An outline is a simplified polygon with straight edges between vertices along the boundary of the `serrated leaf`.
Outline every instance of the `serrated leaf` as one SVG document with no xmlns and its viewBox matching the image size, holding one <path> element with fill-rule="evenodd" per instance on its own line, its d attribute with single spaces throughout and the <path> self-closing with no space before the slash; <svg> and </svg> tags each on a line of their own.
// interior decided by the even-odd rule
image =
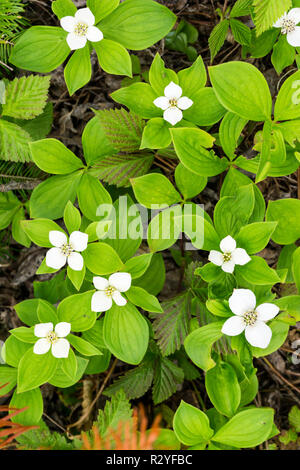
<svg viewBox="0 0 300 470">
<path fill-rule="evenodd" d="M 144 395 L 150 387 L 153 380 L 154 371 L 153 366 L 153 362 L 151 358 L 147 358 L 138 366 L 128 371 L 122 376 L 117 379 L 112 385 L 105 390 L 105 395 L 110 396 L 114 395 L 118 390 L 123 389 L 128 399 L 135 399 L 140 397 Z"/>
<path fill-rule="evenodd" d="M 256 33 L 258 37 L 261 34 L 265 31 L 271 28 L 276 21 L 286 12 L 291 8 L 292 4 L 292 0 L 254 0 L 253 4 L 254 10 L 254 22 L 256 26 Z"/>
<path fill-rule="evenodd" d="M 143 129 L 145 125 L 144 121 L 135 113 L 126 111 L 126 110 L 122 108 L 120 109 L 96 111 L 96 115 L 100 121 L 106 135 L 111 145 L 117 150 L 130 153 L 140 149 L 140 147 Z"/>
<path fill-rule="evenodd" d="M 190 316 L 190 293 L 184 293 L 183 295 L 175 297 L 176 298 L 161 303 L 164 313 L 150 313 L 151 319 L 154 319 L 153 326 L 155 337 L 157 339 L 157 343 L 163 356 L 167 356 L 173 353 L 181 347 L 188 333 L 188 323 Z"/>
<path fill-rule="evenodd" d="M 214 27 L 210 35 L 209 40 L 209 47 L 211 55 L 211 63 L 223 45 L 225 41 L 229 27 L 229 21 L 228 19 L 224 19 Z"/>
<path fill-rule="evenodd" d="M 299 433 L 300 431 L 300 409 L 296 405 L 292 407 L 288 415 L 288 419 L 291 426 L 292 427 L 296 430 L 295 431 Z"/>
<path fill-rule="evenodd" d="M 230 25 L 235 41 L 242 45 L 250 45 L 252 36 L 250 28 L 240 21 L 235 19 L 231 19 L 230 21 Z"/>
<path fill-rule="evenodd" d="M 231 18 L 243 16 L 250 15 L 251 11 L 252 0 L 237 0 L 231 10 L 230 15 Z"/>
<path fill-rule="evenodd" d="M 51 432 L 43 421 L 40 421 L 38 428 L 28 431 L 17 438 L 18 442 L 24 450 L 48 449 L 55 450 L 72 450 L 74 446 L 70 443 L 68 443 L 64 435 L 55 432 Z"/>
<path fill-rule="evenodd" d="M 121 390 L 111 398 L 111 401 L 107 401 L 103 410 L 99 410 L 97 421 L 95 424 L 98 426 L 101 437 L 104 437 L 108 429 L 116 429 L 118 425 L 119 421 L 126 421 L 132 417 L 132 411 L 129 402 L 123 390 Z"/>
<path fill-rule="evenodd" d="M 154 158 L 153 154 L 144 154 L 123 155 L 111 155 L 102 159 L 96 167 L 98 171 L 97 174 L 100 179 L 110 184 L 114 184 L 118 187 L 125 187 L 130 185 L 130 179 L 146 174 L 152 164 Z"/>
<path fill-rule="evenodd" d="M 184 378 L 184 373 L 182 369 L 177 366 L 170 360 L 164 357 L 164 358 L 159 359 L 155 367 L 154 381 L 153 386 L 153 392 L 152 390 L 153 400 L 155 405 L 167 399 L 174 393 L 177 391 L 177 386 L 183 382 Z"/>
<path fill-rule="evenodd" d="M 50 81 L 50 76 L 45 76 L 31 75 L 27 77 L 16 78 L 7 85 L 6 90 L 6 101 L 3 107 L 2 115 L 7 116 L 19 119 L 32 119 L 42 113 L 46 103 Z"/>
<path fill-rule="evenodd" d="M 15 124 L 4 119 L 0 119 L 0 159 L 8 161 L 20 162 L 31 161 L 31 157 L 29 149 L 28 143 L 32 140 L 29 134 L 23 129 Z"/>
</svg>

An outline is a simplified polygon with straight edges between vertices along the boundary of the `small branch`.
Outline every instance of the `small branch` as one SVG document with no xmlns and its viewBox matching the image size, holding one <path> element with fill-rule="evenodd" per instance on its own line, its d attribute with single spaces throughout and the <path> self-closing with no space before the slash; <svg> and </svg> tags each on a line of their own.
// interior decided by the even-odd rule
<svg viewBox="0 0 300 470">
<path fill-rule="evenodd" d="M 11 181 L 10 183 L 0 185 L 0 193 L 3 193 L 8 192 L 12 190 L 31 190 L 41 183 L 41 180 L 37 180 L 35 179 L 33 180 L 24 180 L 19 182 L 15 181 Z M 16 178 L 15 175 L 14 178 Z M 2 176 L 1 174 L 0 177 Z"/>
</svg>

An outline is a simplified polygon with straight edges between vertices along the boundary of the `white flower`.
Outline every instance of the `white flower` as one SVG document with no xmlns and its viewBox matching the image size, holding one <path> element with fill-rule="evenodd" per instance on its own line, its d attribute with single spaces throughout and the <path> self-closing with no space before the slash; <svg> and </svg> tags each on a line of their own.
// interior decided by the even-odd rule
<svg viewBox="0 0 300 470">
<path fill-rule="evenodd" d="M 233 273 L 235 265 L 244 265 L 248 263 L 251 259 L 247 253 L 245 249 L 240 248 L 236 248 L 236 241 L 230 236 L 226 236 L 220 243 L 220 248 L 222 251 L 222 253 L 215 250 L 211 250 L 208 257 L 209 261 L 218 266 L 220 266 L 223 271 L 229 273 Z"/>
<path fill-rule="evenodd" d="M 89 8 L 82 8 L 76 12 L 74 17 L 70 16 L 66 16 L 60 19 L 60 23 L 63 29 L 69 33 L 67 37 L 67 42 L 71 50 L 81 49 L 85 46 L 88 40 L 93 42 L 97 42 L 103 40 L 103 34 L 95 25 L 95 18 L 93 14 Z"/>
<path fill-rule="evenodd" d="M 277 28 L 281 28 L 281 33 L 287 35 L 287 40 L 289 44 L 295 47 L 300 47 L 300 27 L 296 25 L 300 22 L 300 8 L 292 8 L 289 12 L 284 14 L 281 18 L 279 18 L 273 26 Z"/>
<path fill-rule="evenodd" d="M 245 336 L 247 340 L 253 347 L 266 348 L 269 344 L 272 336 L 272 332 L 269 326 L 264 323 L 274 318 L 279 313 L 279 307 L 270 303 L 264 303 L 257 307 L 255 294 L 250 289 L 234 289 L 233 293 L 229 299 L 229 306 L 234 315 L 227 320 L 225 322 L 222 328 L 222 333 L 231 336 L 235 336 L 245 331 Z"/>
<path fill-rule="evenodd" d="M 51 349 L 52 355 L 57 358 L 67 358 L 69 353 L 70 345 L 69 341 L 64 338 L 68 336 L 71 330 L 71 324 L 66 322 L 61 322 L 56 325 L 53 331 L 53 323 L 49 322 L 50 323 L 43 323 L 35 325 L 34 331 L 34 335 L 40 339 L 35 343 L 33 351 L 36 354 L 41 355 L 47 353 Z"/>
<path fill-rule="evenodd" d="M 181 121 L 183 117 L 183 114 L 181 110 L 185 110 L 189 108 L 193 105 L 193 101 L 186 97 L 182 97 L 182 88 L 178 85 L 173 82 L 169 82 L 171 83 L 164 89 L 164 96 L 159 97 L 153 101 L 155 106 L 164 110 L 163 118 L 168 122 L 173 125 L 174 125 Z"/>
<path fill-rule="evenodd" d="M 71 269 L 77 271 L 81 271 L 83 267 L 83 257 L 79 252 L 83 251 L 87 248 L 88 234 L 77 231 L 72 232 L 68 240 L 66 235 L 62 232 L 54 230 L 49 232 L 49 239 L 54 248 L 49 249 L 46 255 L 46 265 L 54 269 L 59 269 L 64 266 L 67 262 Z"/>
<path fill-rule="evenodd" d="M 111 275 L 108 280 L 105 278 L 97 276 L 93 278 L 93 283 L 98 292 L 93 293 L 92 299 L 92 303 L 91 307 L 92 311 L 99 312 L 103 312 L 108 310 L 112 307 L 113 301 L 119 306 L 123 306 L 128 302 L 120 293 L 128 291 L 131 285 L 131 274 L 123 272 L 120 273 L 116 273 Z"/>
</svg>

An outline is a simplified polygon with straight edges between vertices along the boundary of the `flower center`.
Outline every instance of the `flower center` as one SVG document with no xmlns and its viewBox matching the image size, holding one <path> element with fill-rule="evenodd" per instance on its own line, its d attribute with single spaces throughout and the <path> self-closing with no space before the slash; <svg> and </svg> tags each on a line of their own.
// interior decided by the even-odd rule
<svg viewBox="0 0 300 470">
<path fill-rule="evenodd" d="M 108 286 L 105 290 L 105 292 L 106 296 L 111 297 L 112 297 L 112 296 L 116 289 L 112 286 Z"/>
<path fill-rule="evenodd" d="M 67 244 L 63 244 L 65 245 L 62 245 L 60 249 L 61 249 L 62 254 L 68 257 L 74 250 L 72 246 L 73 245 Z"/>
<path fill-rule="evenodd" d="M 56 343 L 58 339 L 58 338 L 55 332 L 54 331 L 47 333 L 46 339 L 52 344 Z"/>
<path fill-rule="evenodd" d="M 255 310 L 251 310 L 251 311 L 246 312 L 243 316 L 244 321 L 247 326 L 252 326 L 256 321 L 258 316 L 256 311 Z"/>
<path fill-rule="evenodd" d="M 296 27 L 296 24 L 294 20 L 293 19 L 289 19 L 285 18 L 287 19 L 283 19 L 281 29 L 282 34 L 286 34 L 295 31 Z"/>
<path fill-rule="evenodd" d="M 229 262 L 231 260 L 232 256 L 232 254 L 228 252 L 224 253 L 223 254 L 223 258 L 224 262 Z"/>
<path fill-rule="evenodd" d="M 84 23 L 80 22 L 76 24 L 74 31 L 75 34 L 80 37 L 86 36 L 88 29 L 88 25 Z"/>
<path fill-rule="evenodd" d="M 170 107 L 177 107 L 177 99 L 175 98 L 171 98 L 170 100 L 169 98 L 169 103 Z"/>
</svg>

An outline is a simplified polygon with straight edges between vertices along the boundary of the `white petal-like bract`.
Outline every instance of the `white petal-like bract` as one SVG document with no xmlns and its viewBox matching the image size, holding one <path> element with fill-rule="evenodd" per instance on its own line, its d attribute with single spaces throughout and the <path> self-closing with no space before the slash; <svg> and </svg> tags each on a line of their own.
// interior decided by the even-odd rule
<svg viewBox="0 0 300 470">
<path fill-rule="evenodd" d="M 91 310 L 95 312 L 103 312 L 109 310 L 112 306 L 112 299 L 111 297 L 106 295 L 103 291 L 98 291 L 93 294 L 91 304 Z"/>
<path fill-rule="evenodd" d="M 164 92 L 165 97 L 169 98 L 170 99 L 178 99 L 181 97 L 182 93 L 182 88 L 178 85 L 172 81 L 165 87 Z"/>
<path fill-rule="evenodd" d="M 169 99 L 167 97 L 163 96 L 156 98 L 153 102 L 154 105 L 159 108 L 163 110 L 166 110 L 170 105 Z"/>
<path fill-rule="evenodd" d="M 232 259 L 236 265 L 244 265 L 251 261 L 251 259 L 249 255 L 247 253 L 245 249 L 241 248 L 236 248 L 232 253 Z"/>
<path fill-rule="evenodd" d="M 34 335 L 39 338 L 44 338 L 48 335 L 47 334 L 53 331 L 53 323 L 49 322 L 50 323 L 43 323 L 35 325 L 34 330 Z"/>
<path fill-rule="evenodd" d="M 263 303 L 256 308 L 256 312 L 258 313 L 258 321 L 262 321 L 266 322 L 274 318 L 279 312 L 279 307 L 271 303 Z"/>
<path fill-rule="evenodd" d="M 88 240 L 88 234 L 80 232 L 81 231 L 75 231 L 71 233 L 69 240 L 70 245 L 72 246 L 75 251 L 79 251 L 79 252 L 83 251 L 87 248 Z"/>
<path fill-rule="evenodd" d="M 233 260 L 228 260 L 230 261 L 226 261 L 222 264 L 221 268 L 224 272 L 229 273 L 233 273 L 234 271 L 235 264 Z"/>
<path fill-rule="evenodd" d="M 223 325 L 222 329 L 222 333 L 223 333 L 230 336 L 234 336 L 238 335 L 244 331 L 246 325 L 242 317 L 238 316 L 233 316 L 229 318 L 228 318 Z"/>
<path fill-rule="evenodd" d="M 115 291 L 112 295 L 112 297 L 115 302 L 118 306 L 122 306 L 126 305 L 127 301 L 121 294 L 119 291 Z"/>
<path fill-rule="evenodd" d="M 46 353 L 50 350 L 51 344 L 46 338 L 41 338 L 34 344 L 33 351 L 36 354 L 41 355 Z"/>
<path fill-rule="evenodd" d="M 93 26 L 95 23 L 95 17 L 89 8 L 80 8 L 75 14 L 75 18 L 77 22 L 82 22 L 88 25 L 89 26 Z"/>
<path fill-rule="evenodd" d="M 294 8 L 293 8 L 288 12 L 287 17 L 289 19 L 295 22 L 296 26 L 299 22 L 300 24 L 300 8 L 298 7 Z"/>
<path fill-rule="evenodd" d="M 69 341 L 63 338 L 59 338 L 56 342 L 52 344 L 52 347 L 51 351 L 53 356 L 57 358 L 67 358 L 69 354 L 70 345 Z"/>
<path fill-rule="evenodd" d="M 190 108 L 193 104 L 193 101 L 187 97 L 182 97 L 178 99 L 178 104 L 177 102 L 178 107 L 182 110 L 186 110 Z"/>
<path fill-rule="evenodd" d="M 70 16 L 66 16 L 62 18 L 61 17 L 60 23 L 62 28 L 66 31 L 70 33 L 71 32 L 73 32 L 76 25 L 76 22 L 75 17 Z"/>
<path fill-rule="evenodd" d="M 60 231 L 54 230 L 49 232 L 49 240 L 51 244 L 55 247 L 60 247 L 65 244 L 67 243 L 67 238 L 66 234 Z"/>
<path fill-rule="evenodd" d="M 124 292 L 128 291 L 131 286 L 131 276 L 129 273 L 123 272 L 113 273 L 109 278 L 109 284 L 119 291 L 120 292 Z"/>
<path fill-rule="evenodd" d="M 71 330 L 71 324 L 68 322 L 59 322 L 55 327 L 55 333 L 56 333 L 58 337 L 62 338 L 68 336 Z"/>
<path fill-rule="evenodd" d="M 94 276 L 93 279 L 93 283 L 95 288 L 98 290 L 102 291 L 106 289 L 109 285 L 109 283 L 107 279 L 103 277 L 98 276 Z"/>
<path fill-rule="evenodd" d="M 295 30 L 287 33 L 287 39 L 288 43 L 294 47 L 300 47 L 300 27 L 298 26 L 296 26 Z"/>
<path fill-rule="evenodd" d="M 164 111 L 163 118 L 172 125 L 174 126 L 175 125 L 182 120 L 183 116 L 182 112 L 179 108 L 175 107 L 170 107 Z"/>
<path fill-rule="evenodd" d="M 79 36 L 72 32 L 67 35 L 67 42 L 71 50 L 75 50 L 83 48 L 86 44 L 87 42 L 87 38 L 84 36 Z"/>
<path fill-rule="evenodd" d="M 220 266 L 222 265 L 224 260 L 223 259 L 223 254 L 220 252 L 215 250 L 211 250 L 209 253 L 208 260 L 214 264 L 218 266 Z"/>
<path fill-rule="evenodd" d="M 76 252 L 72 252 L 67 259 L 69 267 L 75 271 L 81 271 L 83 267 L 84 263 L 84 262 L 83 258 L 81 254 Z"/>
<path fill-rule="evenodd" d="M 236 241 L 229 235 L 220 241 L 220 248 L 223 253 L 230 253 L 236 249 Z"/>
<path fill-rule="evenodd" d="M 245 336 L 247 340 L 252 346 L 261 348 L 265 349 L 269 344 L 271 340 L 272 335 L 272 331 L 268 325 L 261 321 L 256 321 L 256 323 L 252 326 L 247 326 L 245 329 Z"/>
<path fill-rule="evenodd" d="M 236 315 L 242 315 L 247 312 L 255 309 L 256 303 L 256 299 L 255 295 L 251 290 L 247 289 L 234 289 L 233 293 L 229 299 L 229 306 L 232 312 Z"/>
<path fill-rule="evenodd" d="M 45 261 L 47 266 L 52 268 L 53 269 L 59 269 L 65 265 L 66 263 L 67 257 L 61 252 L 60 248 L 55 247 L 47 251 Z"/>
<path fill-rule="evenodd" d="M 95 26 L 89 26 L 86 36 L 89 41 L 94 42 L 98 42 L 102 40 L 103 38 L 103 33 Z"/>
</svg>

